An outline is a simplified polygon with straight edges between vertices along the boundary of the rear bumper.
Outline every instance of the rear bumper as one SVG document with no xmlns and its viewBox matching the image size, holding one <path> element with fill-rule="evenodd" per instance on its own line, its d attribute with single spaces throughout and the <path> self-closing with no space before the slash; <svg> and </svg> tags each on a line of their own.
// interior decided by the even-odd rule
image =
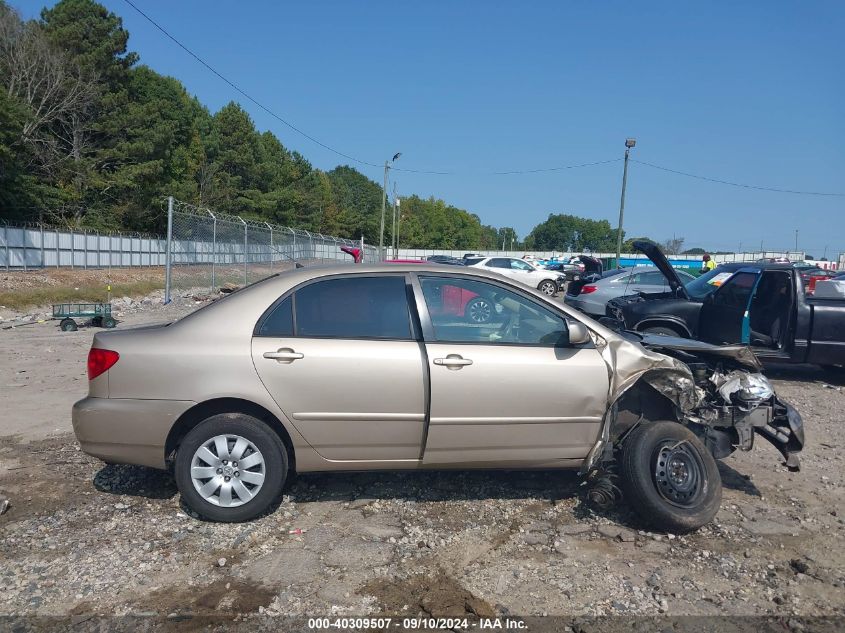
<svg viewBox="0 0 845 633">
<path fill-rule="evenodd" d="M 196 403 L 189 401 L 125 399 L 114 399 L 87 397 L 75 403 L 72 410 L 73 429 L 83 451 L 92 456 L 108 462 L 141 465 L 162 469 L 166 467 L 165 458 L 165 445 L 167 437 L 176 420 Z"/>
<path fill-rule="evenodd" d="M 592 317 L 597 318 L 602 315 L 597 312 L 597 306 L 586 299 L 582 299 L 580 296 L 564 295 L 564 303 Z"/>
</svg>

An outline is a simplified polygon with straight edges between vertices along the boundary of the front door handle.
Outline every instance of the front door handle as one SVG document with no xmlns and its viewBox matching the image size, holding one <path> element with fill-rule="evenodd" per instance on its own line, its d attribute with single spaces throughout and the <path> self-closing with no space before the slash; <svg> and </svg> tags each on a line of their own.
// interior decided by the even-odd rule
<svg viewBox="0 0 845 633">
<path fill-rule="evenodd" d="M 444 366 L 451 370 L 458 370 L 465 366 L 474 364 L 471 359 L 466 359 L 457 354 L 450 354 L 443 358 L 435 358 L 433 361 L 435 365 Z"/>
<path fill-rule="evenodd" d="M 268 359 L 275 360 L 280 363 L 285 363 L 289 364 L 295 360 L 304 358 L 304 354 L 295 352 L 292 348 L 282 348 L 274 352 L 263 352 L 263 358 Z"/>
</svg>

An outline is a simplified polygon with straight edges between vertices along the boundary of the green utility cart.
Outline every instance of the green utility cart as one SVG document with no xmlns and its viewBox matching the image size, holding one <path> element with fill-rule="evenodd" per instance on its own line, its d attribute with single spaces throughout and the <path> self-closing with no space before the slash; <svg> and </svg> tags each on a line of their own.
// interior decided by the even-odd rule
<svg viewBox="0 0 845 633">
<path fill-rule="evenodd" d="M 62 331 L 68 332 L 78 330 L 78 325 L 75 319 L 90 318 L 91 325 L 110 329 L 115 327 L 117 323 L 112 316 L 112 307 L 110 303 L 65 303 L 53 305 L 53 319 L 61 319 L 59 326 Z"/>
</svg>

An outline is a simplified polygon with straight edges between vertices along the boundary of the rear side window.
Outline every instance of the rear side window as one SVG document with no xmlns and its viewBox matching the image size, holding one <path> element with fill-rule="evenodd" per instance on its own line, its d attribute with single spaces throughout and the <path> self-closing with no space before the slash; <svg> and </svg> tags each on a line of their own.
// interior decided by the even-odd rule
<svg viewBox="0 0 845 633">
<path fill-rule="evenodd" d="M 511 269 L 511 261 L 506 258 L 491 258 L 485 265 L 487 267 L 500 268 Z"/>
<path fill-rule="evenodd" d="M 302 337 L 371 338 L 394 339 L 411 339 L 411 329 L 405 281 L 404 277 L 385 276 L 381 277 L 352 277 L 320 281 L 308 285 L 295 292 L 294 302 L 296 335 Z"/>
<path fill-rule="evenodd" d="M 646 285 L 665 285 L 668 283 L 666 279 L 662 273 L 657 271 L 642 273 L 639 276 L 640 278 L 637 283 L 640 283 Z"/>
<path fill-rule="evenodd" d="M 259 336 L 276 337 L 288 337 L 293 336 L 293 321 L 292 298 L 289 296 L 277 306 L 263 322 L 258 333 Z"/>
</svg>

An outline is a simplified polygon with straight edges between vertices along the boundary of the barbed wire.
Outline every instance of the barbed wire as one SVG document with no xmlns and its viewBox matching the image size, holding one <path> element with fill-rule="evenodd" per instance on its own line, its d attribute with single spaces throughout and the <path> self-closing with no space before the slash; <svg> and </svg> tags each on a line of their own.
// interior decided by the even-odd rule
<svg viewBox="0 0 845 633">
<path fill-rule="evenodd" d="M 352 246 L 358 244 L 358 240 L 329 235 L 272 223 L 261 220 L 246 218 L 241 216 L 213 210 L 207 207 L 203 207 L 174 199 L 174 211 L 184 214 L 199 217 L 206 219 L 211 218 L 218 222 L 227 223 L 237 226 L 246 226 L 265 231 L 277 231 L 307 238 L 316 238 Z"/>
</svg>

